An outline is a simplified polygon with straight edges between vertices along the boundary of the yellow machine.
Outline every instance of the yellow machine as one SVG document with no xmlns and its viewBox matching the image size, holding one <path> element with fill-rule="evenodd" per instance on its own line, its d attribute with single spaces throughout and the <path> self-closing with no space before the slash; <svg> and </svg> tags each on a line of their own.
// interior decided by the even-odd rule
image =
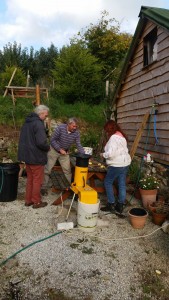
<svg viewBox="0 0 169 300">
<path fill-rule="evenodd" d="M 91 156 L 87 154 L 78 154 L 76 157 L 76 164 L 75 168 L 74 181 L 71 185 L 71 187 L 72 191 L 76 194 L 78 194 L 79 200 L 80 201 L 87 204 L 96 204 L 98 201 L 98 196 L 96 191 L 88 185 L 87 184 L 88 167 L 88 163 L 89 159 Z"/>
</svg>

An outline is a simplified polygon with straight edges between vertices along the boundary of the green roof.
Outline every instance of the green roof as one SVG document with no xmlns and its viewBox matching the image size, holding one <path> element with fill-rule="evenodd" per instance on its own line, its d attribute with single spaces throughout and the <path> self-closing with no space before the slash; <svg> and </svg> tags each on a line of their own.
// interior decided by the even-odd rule
<svg viewBox="0 0 169 300">
<path fill-rule="evenodd" d="M 123 65 L 121 73 L 119 77 L 116 85 L 114 89 L 112 99 L 112 103 L 114 103 L 120 89 L 121 85 L 121 83 L 125 77 L 127 72 L 128 66 L 136 47 L 138 43 L 138 40 L 140 36 L 141 35 L 147 19 L 150 20 L 168 30 L 169 30 L 169 10 L 161 8 L 150 7 L 142 6 L 139 15 L 140 19 L 136 28 L 130 47 L 127 53 L 126 58 Z"/>
<path fill-rule="evenodd" d="M 157 24 L 163 27 L 168 29 L 169 31 L 169 10 L 161 8 L 148 7 L 142 6 L 141 9 L 139 16 L 139 17 L 144 18 L 150 19 L 150 20 L 155 22 Z"/>
</svg>

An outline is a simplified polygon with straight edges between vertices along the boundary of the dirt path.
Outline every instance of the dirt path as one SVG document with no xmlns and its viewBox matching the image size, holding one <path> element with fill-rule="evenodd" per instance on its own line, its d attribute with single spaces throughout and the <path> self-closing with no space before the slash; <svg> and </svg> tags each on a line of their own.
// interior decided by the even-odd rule
<svg viewBox="0 0 169 300">
<path fill-rule="evenodd" d="M 71 231 L 63 233 L 57 233 L 57 223 L 64 221 L 70 204 L 70 200 L 65 201 L 64 208 L 50 205 L 55 199 L 57 195 L 50 193 L 45 199 L 50 204 L 45 208 L 36 210 L 24 206 L 25 178 L 20 179 L 17 200 L 10 202 L 0 202 L 0 263 L 16 252 L 17 255 L 0 268 L 0 300 L 16 299 L 29 300 L 45 299 L 54 300 L 109 300 L 134 299 L 145 300 L 149 299 L 158 300 L 169 300 L 169 270 L 168 266 L 169 258 L 169 235 L 164 233 L 160 228 L 152 223 L 150 215 L 143 229 L 135 230 L 130 224 L 127 215 L 130 205 L 125 208 L 126 218 L 121 219 L 112 214 L 106 215 L 100 212 L 96 231 L 92 233 L 85 233 L 75 228 Z M 71 211 L 70 220 L 76 224 L 76 214 L 77 202 L 75 202 Z M 138 206 L 138 200 L 132 199 L 130 206 Z M 101 202 L 105 202 L 105 195 L 100 195 Z"/>
</svg>

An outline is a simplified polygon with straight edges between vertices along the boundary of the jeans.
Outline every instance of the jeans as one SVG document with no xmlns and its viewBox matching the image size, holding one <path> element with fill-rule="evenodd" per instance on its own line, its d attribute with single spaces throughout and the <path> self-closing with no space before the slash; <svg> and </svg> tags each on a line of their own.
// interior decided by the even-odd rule
<svg viewBox="0 0 169 300">
<path fill-rule="evenodd" d="M 104 187 L 105 185 L 106 192 L 108 199 L 108 203 L 115 203 L 115 199 L 113 189 L 113 184 L 115 180 L 116 179 L 117 179 L 118 187 L 118 197 L 119 203 L 120 203 L 124 204 L 126 197 L 126 177 L 128 169 L 129 166 L 123 167 L 117 167 L 109 166 L 107 172 L 104 182 Z"/>
</svg>

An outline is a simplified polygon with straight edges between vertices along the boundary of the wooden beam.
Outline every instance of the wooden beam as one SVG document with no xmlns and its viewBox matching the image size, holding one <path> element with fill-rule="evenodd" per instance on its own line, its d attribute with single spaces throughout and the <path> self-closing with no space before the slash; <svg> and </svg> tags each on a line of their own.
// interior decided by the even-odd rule
<svg viewBox="0 0 169 300">
<path fill-rule="evenodd" d="M 134 142 L 131 148 L 130 153 L 131 158 L 132 160 L 134 156 L 138 146 L 140 140 L 143 132 L 144 130 L 149 117 L 149 113 L 146 113 L 143 118 L 143 120 L 139 129 L 137 132 Z"/>
<path fill-rule="evenodd" d="M 13 79 L 16 72 L 17 68 L 15 68 L 12 75 L 7 87 L 6 88 L 6 89 L 3 96 L 4 98 L 6 96 L 8 91 L 8 87 L 9 87 Z"/>
</svg>

